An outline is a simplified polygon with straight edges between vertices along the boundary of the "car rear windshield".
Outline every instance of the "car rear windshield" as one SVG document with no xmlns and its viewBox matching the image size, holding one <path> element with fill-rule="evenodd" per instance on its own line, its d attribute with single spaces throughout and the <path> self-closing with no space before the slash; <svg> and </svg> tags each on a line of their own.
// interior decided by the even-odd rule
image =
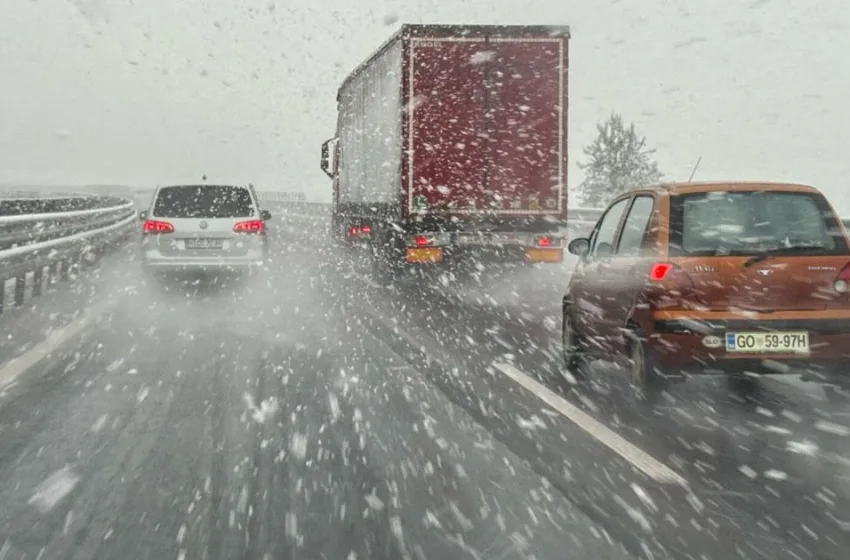
<svg viewBox="0 0 850 560">
<path fill-rule="evenodd" d="M 818 193 L 779 191 L 723 191 L 675 195 L 671 197 L 670 256 L 754 255 L 768 251 L 793 255 L 849 255 L 848 247 L 837 220 L 824 197 Z"/>
<path fill-rule="evenodd" d="M 154 215 L 160 217 L 183 218 L 211 218 L 248 217 L 254 214 L 253 202 L 247 188 L 232 186 L 219 186 L 203 185 L 201 186 L 181 186 L 165 187 L 160 190 L 154 206 Z"/>
</svg>

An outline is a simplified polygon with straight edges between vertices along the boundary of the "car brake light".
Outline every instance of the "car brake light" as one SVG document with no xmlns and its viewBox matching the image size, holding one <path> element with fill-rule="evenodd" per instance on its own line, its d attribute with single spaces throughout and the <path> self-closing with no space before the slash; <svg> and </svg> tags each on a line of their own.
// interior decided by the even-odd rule
<svg viewBox="0 0 850 560">
<path fill-rule="evenodd" d="M 537 240 L 537 245 L 540 247 L 550 247 L 552 244 L 552 240 L 550 237 L 546 236 L 547 237 L 542 237 Z"/>
<path fill-rule="evenodd" d="M 674 267 L 674 265 L 667 263 L 657 263 L 652 266 L 650 273 L 650 279 L 654 281 L 663 281 Z"/>
<path fill-rule="evenodd" d="M 364 225 L 363 227 L 362 225 L 361 232 L 365 235 L 367 235 L 371 233 L 371 227 L 368 225 Z"/>
<path fill-rule="evenodd" d="M 240 233 L 262 233 L 265 228 L 264 222 L 260 220 L 250 220 L 236 223 L 233 227 L 233 232 Z"/>
<path fill-rule="evenodd" d="M 143 225 L 143 233 L 148 234 L 161 234 L 174 232 L 174 228 L 172 224 L 168 222 L 155 220 L 146 220 Z"/>
<path fill-rule="evenodd" d="M 836 292 L 841 293 L 847 293 L 850 289 L 850 263 L 848 263 L 840 272 L 834 283 L 834 288 Z"/>
<path fill-rule="evenodd" d="M 649 272 L 649 279 L 654 282 L 661 282 L 677 284 L 693 285 L 693 281 L 685 271 L 675 264 L 664 262 L 654 263 Z"/>
<path fill-rule="evenodd" d="M 420 247 L 429 245 L 431 244 L 431 240 L 427 237 L 423 235 L 420 235 L 415 238 L 415 244 Z"/>
</svg>

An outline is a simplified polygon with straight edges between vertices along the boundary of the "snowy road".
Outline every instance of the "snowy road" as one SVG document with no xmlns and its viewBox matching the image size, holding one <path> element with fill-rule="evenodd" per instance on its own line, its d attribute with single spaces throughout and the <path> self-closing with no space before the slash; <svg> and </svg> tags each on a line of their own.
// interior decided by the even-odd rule
<svg viewBox="0 0 850 560">
<path fill-rule="evenodd" d="M 819 389 L 788 378 L 766 381 L 755 403 L 731 398 L 722 379 L 706 378 L 675 386 L 657 402 L 636 398 L 614 368 L 598 366 L 593 386 L 578 391 L 563 380 L 556 366 L 558 274 L 534 272 L 488 280 L 484 289 L 415 290 L 404 298 L 340 264 L 318 241 L 322 233 L 283 227 L 274 233 L 275 258 L 270 272 L 241 286 L 160 287 L 140 276 L 132 249 L 104 260 L 92 281 L 59 285 L 32 308 L 4 317 L 0 358 L 0 379 L 0 558 L 328 558 L 495 558 L 842 558 L 850 543 L 850 407 L 825 402 Z"/>
</svg>

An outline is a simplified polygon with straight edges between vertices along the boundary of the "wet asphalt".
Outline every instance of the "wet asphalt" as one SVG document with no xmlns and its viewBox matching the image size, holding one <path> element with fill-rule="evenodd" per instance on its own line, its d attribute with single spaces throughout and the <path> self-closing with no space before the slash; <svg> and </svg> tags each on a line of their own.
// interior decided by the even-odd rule
<svg viewBox="0 0 850 560">
<path fill-rule="evenodd" d="M 30 308 L 3 314 L 0 362 L 35 348 L 37 341 L 81 320 L 80 309 L 96 310 L 79 333 L 1 390 L 0 412 L 0 559 L 177 558 L 410 559 L 845 558 L 850 538 L 850 407 L 826 400 L 820 388 L 789 376 L 763 381 L 755 393 L 742 396 L 730 391 L 722 377 L 693 378 L 649 399 L 635 392 L 615 365 L 596 363 L 590 383 L 575 386 L 563 376 L 557 355 L 559 294 L 566 270 L 523 270 L 436 285 L 377 286 L 360 265 L 317 244 L 321 227 L 280 221 L 272 232 L 273 262 L 256 277 L 223 281 L 207 278 L 160 281 L 141 275 L 133 247 L 107 257 L 74 281 L 56 285 Z M 502 372 L 506 363 L 676 473 L 685 484 L 660 481 L 635 466 L 634 453 L 619 453 Z"/>
</svg>

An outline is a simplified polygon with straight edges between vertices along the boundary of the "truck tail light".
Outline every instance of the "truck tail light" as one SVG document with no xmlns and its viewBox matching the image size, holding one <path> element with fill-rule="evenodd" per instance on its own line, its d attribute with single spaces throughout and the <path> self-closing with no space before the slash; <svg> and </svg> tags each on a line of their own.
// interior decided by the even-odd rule
<svg viewBox="0 0 850 560">
<path fill-rule="evenodd" d="M 451 234 L 443 232 L 427 232 L 423 233 L 417 233 L 409 235 L 406 239 L 406 243 L 408 247 L 445 247 L 451 243 Z"/>
<path fill-rule="evenodd" d="M 265 229 L 265 225 L 263 221 L 259 220 L 250 220 L 236 223 L 233 227 L 233 232 L 238 233 L 245 233 L 249 234 L 254 233 L 263 233 Z"/>
<path fill-rule="evenodd" d="M 372 229 L 369 224 L 360 226 L 356 225 L 348 227 L 347 236 L 350 238 L 359 238 L 366 237 L 370 236 Z"/>
<path fill-rule="evenodd" d="M 836 292 L 841 293 L 847 293 L 850 289 L 850 263 L 846 264 L 837 277 L 834 283 L 834 288 Z"/>
<path fill-rule="evenodd" d="M 170 222 L 154 220 L 146 220 L 143 225 L 143 234 L 159 234 L 174 233 L 174 226 Z"/>
</svg>

